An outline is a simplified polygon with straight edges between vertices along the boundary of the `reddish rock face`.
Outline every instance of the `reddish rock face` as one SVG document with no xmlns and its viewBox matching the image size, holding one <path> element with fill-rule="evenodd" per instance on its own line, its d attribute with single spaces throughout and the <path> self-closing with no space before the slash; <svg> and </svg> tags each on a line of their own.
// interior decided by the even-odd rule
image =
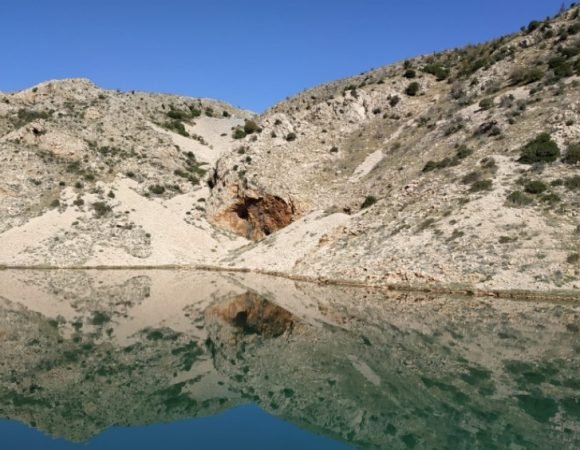
<svg viewBox="0 0 580 450">
<path fill-rule="evenodd" d="M 210 316 L 218 317 L 231 326 L 238 333 L 245 335 L 256 335 L 271 338 L 277 337 L 293 329 L 295 322 L 295 318 L 290 312 L 252 292 L 248 292 L 232 298 L 227 302 L 214 307 L 208 312 Z"/>
<path fill-rule="evenodd" d="M 259 240 L 290 224 L 294 220 L 295 210 L 293 205 L 287 203 L 279 197 L 270 195 L 265 195 L 261 197 L 238 197 L 236 201 L 231 206 L 215 215 L 213 218 L 214 223 L 245 237 L 252 240 Z"/>
</svg>

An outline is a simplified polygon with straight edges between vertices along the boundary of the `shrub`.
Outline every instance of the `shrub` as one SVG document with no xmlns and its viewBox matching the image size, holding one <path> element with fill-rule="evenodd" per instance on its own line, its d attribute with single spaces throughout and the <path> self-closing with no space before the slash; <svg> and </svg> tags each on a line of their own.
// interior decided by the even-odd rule
<svg viewBox="0 0 580 450">
<path fill-rule="evenodd" d="M 165 127 L 170 130 L 174 131 L 181 135 L 185 137 L 189 137 L 189 133 L 186 130 L 184 125 L 181 121 L 177 120 L 172 120 L 165 123 Z"/>
<path fill-rule="evenodd" d="M 246 120 L 243 129 L 246 134 L 251 134 L 258 131 L 260 128 L 257 123 L 253 120 Z"/>
<path fill-rule="evenodd" d="M 536 20 L 534 20 L 530 22 L 527 27 L 527 33 L 530 33 L 540 27 L 541 24 L 542 23 Z"/>
<path fill-rule="evenodd" d="M 533 180 L 527 182 L 524 187 L 525 192 L 532 194 L 540 194 L 547 190 L 547 185 L 541 181 L 537 180 Z"/>
<path fill-rule="evenodd" d="M 157 185 L 150 185 L 148 188 L 148 190 L 152 193 L 156 195 L 161 195 L 165 192 L 165 188 L 163 186 L 159 185 L 155 184 Z"/>
<path fill-rule="evenodd" d="M 18 110 L 17 115 L 17 119 L 18 120 L 14 121 L 17 127 L 23 126 L 35 120 L 40 119 L 49 119 L 51 116 L 51 112 L 43 111 L 36 111 L 22 108 Z"/>
<path fill-rule="evenodd" d="M 183 111 L 171 108 L 167 113 L 167 116 L 172 119 L 177 120 L 187 120 L 190 116 L 191 115 Z"/>
<path fill-rule="evenodd" d="M 241 139 L 245 138 L 247 134 L 246 133 L 243 128 L 239 127 L 236 127 L 234 130 L 232 137 L 235 139 Z"/>
<path fill-rule="evenodd" d="M 518 162 L 525 164 L 543 163 L 550 163 L 555 161 L 560 155 L 560 151 L 558 146 L 551 138 L 550 133 L 541 133 L 535 138 L 527 143 L 521 150 L 521 154 Z"/>
<path fill-rule="evenodd" d="M 528 84 L 539 81 L 544 77 L 544 71 L 539 68 L 535 67 L 533 68 L 521 69 L 517 69 L 512 72 L 510 78 L 513 84 Z"/>
<path fill-rule="evenodd" d="M 473 150 L 469 148 L 465 145 L 463 143 L 457 150 L 456 156 L 460 159 L 464 159 L 469 156 L 473 153 Z"/>
<path fill-rule="evenodd" d="M 419 91 L 420 87 L 419 83 L 415 82 L 413 82 L 409 84 L 405 90 L 405 93 L 409 96 L 416 96 Z"/>
<path fill-rule="evenodd" d="M 404 73 L 403 75 L 405 78 L 412 79 L 416 77 L 416 71 L 413 69 L 407 69 Z"/>
<path fill-rule="evenodd" d="M 580 260 L 580 254 L 576 253 L 572 253 L 574 254 L 570 254 L 567 258 L 567 263 L 571 264 L 575 264 L 579 262 Z"/>
<path fill-rule="evenodd" d="M 437 63 L 426 64 L 422 69 L 423 71 L 432 75 L 439 81 L 445 80 L 449 75 L 449 69 Z"/>
<path fill-rule="evenodd" d="M 479 103 L 479 107 L 483 110 L 486 110 L 491 109 L 494 105 L 494 99 L 492 98 L 484 98 L 486 99 L 482 99 Z"/>
<path fill-rule="evenodd" d="M 366 197 L 361 206 L 361 209 L 364 209 L 369 207 L 375 204 L 377 201 L 376 197 L 370 195 Z"/>
<path fill-rule="evenodd" d="M 580 162 L 580 141 L 579 143 L 573 144 L 569 146 L 567 150 L 566 155 L 562 160 L 564 162 L 568 164 L 576 164 Z"/>
<path fill-rule="evenodd" d="M 572 76 L 574 72 L 572 65 L 568 62 L 567 62 L 565 57 L 561 56 L 557 56 L 552 58 L 548 61 L 548 65 L 554 72 L 555 77 L 558 79 L 566 77 Z"/>
<path fill-rule="evenodd" d="M 389 105 L 392 107 L 396 106 L 399 102 L 400 101 L 400 97 L 395 95 L 395 96 L 390 97 L 389 101 Z"/>
<path fill-rule="evenodd" d="M 492 190 L 492 185 L 493 183 L 491 179 L 486 179 L 484 180 L 480 180 L 476 181 L 471 185 L 470 192 L 476 192 L 483 191 Z"/>
<path fill-rule="evenodd" d="M 482 174 L 478 171 L 472 171 L 464 176 L 462 179 L 462 183 L 465 184 L 472 184 L 481 179 Z"/>
<path fill-rule="evenodd" d="M 194 118 L 201 116 L 202 112 L 201 110 L 193 106 L 189 106 L 191 117 Z"/>
<path fill-rule="evenodd" d="M 509 206 L 516 207 L 525 206 L 533 203 L 533 199 L 520 191 L 515 191 L 508 195 L 507 199 L 507 203 Z"/>
<path fill-rule="evenodd" d="M 473 153 L 473 151 L 465 145 L 461 145 L 456 151 L 456 155 L 450 158 L 445 158 L 441 160 L 437 161 L 429 160 L 425 165 L 422 170 L 422 172 L 428 172 L 445 168 L 459 165 L 462 159 L 464 159 Z"/>
<path fill-rule="evenodd" d="M 222 112 L 222 116 L 225 118 L 229 118 L 231 116 L 229 112 L 225 110 Z"/>
<path fill-rule="evenodd" d="M 552 205 L 557 203 L 561 201 L 561 199 L 559 195 L 555 193 L 550 192 L 542 196 L 540 199 L 543 202 L 548 203 Z"/>
<path fill-rule="evenodd" d="M 60 206 L 60 202 L 59 199 L 55 199 L 50 203 L 50 207 L 53 208 L 57 208 Z"/>
<path fill-rule="evenodd" d="M 296 133 L 292 132 L 290 132 L 286 137 L 286 139 L 288 142 L 295 141 L 297 137 Z"/>
<path fill-rule="evenodd" d="M 580 190 L 580 175 L 575 175 L 564 180 L 564 184 L 566 188 L 573 191 L 576 190 Z"/>
<path fill-rule="evenodd" d="M 112 211 L 112 207 L 106 203 L 104 202 L 96 202 L 91 205 L 95 213 L 95 216 L 98 218 L 102 217 L 108 214 Z"/>
</svg>

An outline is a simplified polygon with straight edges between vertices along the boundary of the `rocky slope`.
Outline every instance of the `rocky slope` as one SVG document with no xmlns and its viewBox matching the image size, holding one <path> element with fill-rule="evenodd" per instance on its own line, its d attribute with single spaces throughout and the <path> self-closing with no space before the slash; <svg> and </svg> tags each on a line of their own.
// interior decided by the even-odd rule
<svg viewBox="0 0 580 450">
<path fill-rule="evenodd" d="M 102 91 L 84 79 L 48 82 L 19 93 L 0 95 L 0 156 L 4 176 L 0 181 L 0 264 L 8 266 L 117 266 L 204 265 L 282 273 L 286 275 L 410 287 L 443 287 L 466 290 L 564 291 L 576 296 L 580 288 L 580 219 L 578 215 L 580 180 L 580 26 L 578 5 L 553 18 L 531 23 L 520 32 L 484 44 L 415 58 L 311 89 L 285 101 L 258 116 L 215 101 L 151 94 Z"/>
</svg>

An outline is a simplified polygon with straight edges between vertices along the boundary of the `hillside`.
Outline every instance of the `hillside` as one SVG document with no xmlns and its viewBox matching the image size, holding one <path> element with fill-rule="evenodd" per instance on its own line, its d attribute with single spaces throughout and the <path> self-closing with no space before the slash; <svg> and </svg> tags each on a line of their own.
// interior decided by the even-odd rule
<svg viewBox="0 0 580 450">
<path fill-rule="evenodd" d="M 561 291 L 576 296 L 580 287 L 580 219 L 578 215 L 580 183 L 580 8 L 576 6 L 549 20 L 531 23 L 519 32 L 483 44 L 415 58 L 308 90 L 276 105 L 259 116 L 213 100 L 100 90 L 87 80 L 51 81 L 18 93 L 0 95 L 0 148 L 3 174 L 0 185 L 0 264 L 7 266 L 211 266 L 282 273 L 289 276 L 404 287 L 492 291 L 506 290 Z"/>
</svg>

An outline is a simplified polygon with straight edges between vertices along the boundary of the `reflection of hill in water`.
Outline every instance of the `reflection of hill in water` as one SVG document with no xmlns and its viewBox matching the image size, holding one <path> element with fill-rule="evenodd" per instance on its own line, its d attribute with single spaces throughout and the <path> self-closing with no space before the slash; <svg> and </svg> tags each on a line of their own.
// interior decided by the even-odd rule
<svg viewBox="0 0 580 450">
<path fill-rule="evenodd" d="M 254 276 L 162 271 L 22 272 L 0 271 L 0 415 L 21 420 L 54 435 L 82 442 L 111 425 L 136 425 L 212 414 L 243 402 L 254 402 L 265 409 L 307 428 L 347 441 L 359 448 L 578 448 L 580 427 L 579 306 L 483 299 L 452 299 L 400 293 L 374 293 L 359 289 L 332 288 Z"/>
</svg>

